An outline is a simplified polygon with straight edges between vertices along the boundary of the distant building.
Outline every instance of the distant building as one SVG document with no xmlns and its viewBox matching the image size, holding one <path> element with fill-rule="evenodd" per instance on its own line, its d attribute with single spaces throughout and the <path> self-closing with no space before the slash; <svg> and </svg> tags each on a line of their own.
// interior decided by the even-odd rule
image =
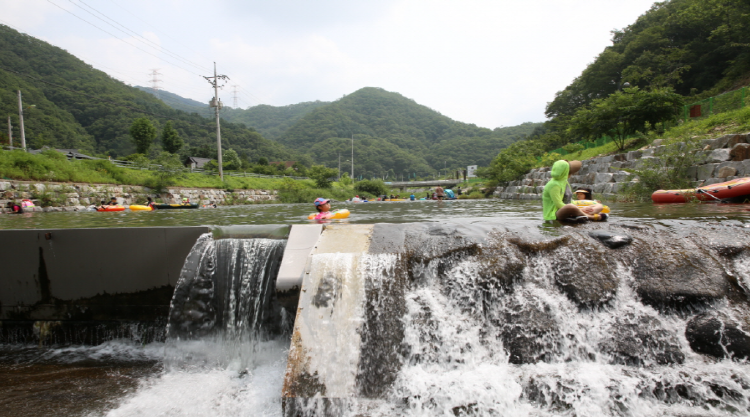
<svg viewBox="0 0 750 417">
<path fill-rule="evenodd" d="M 192 169 L 190 170 L 204 168 L 202 167 L 212 159 L 209 158 L 193 157 L 189 157 L 186 166 Z"/>
</svg>

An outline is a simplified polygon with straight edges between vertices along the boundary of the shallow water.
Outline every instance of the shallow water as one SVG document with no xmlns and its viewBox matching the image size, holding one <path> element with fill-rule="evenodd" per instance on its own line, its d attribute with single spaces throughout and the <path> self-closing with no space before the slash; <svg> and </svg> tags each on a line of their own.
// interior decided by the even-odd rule
<svg viewBox="0 0 750 417">
<path fill-rule="evenodd" d="M 20 215 L 0 215 L 0 229 L 40 229 L 174 226 L 266 224 L 310 224 L 307 216 L 314 211 L 312 204 L 270 204 L 264 205 L 230 206 L 213 209 L 140 211 L 108 212 L 75 212 L 27 213 Z M 487 199 L 474 200 L 394 202 L 346 203 L 334 203 L 333 209 L 346 208 L 352 212 L 348 219 L 336 221 L 346 223 L 404 223 L 434 221 L 502 223 L 528 227 L 540 227 L 542 223 L 541 201 Z M 610 221 L 632 220 L 647 224 L 660 223 L 672 224 L 684 221 L 722 221 L 733 220 L 745 222 L 750 218 L 750 205 L 741 204 L 694 203 L 657 205 L 650 203 L 610 203 L 612 214 Z"/>
</svg>

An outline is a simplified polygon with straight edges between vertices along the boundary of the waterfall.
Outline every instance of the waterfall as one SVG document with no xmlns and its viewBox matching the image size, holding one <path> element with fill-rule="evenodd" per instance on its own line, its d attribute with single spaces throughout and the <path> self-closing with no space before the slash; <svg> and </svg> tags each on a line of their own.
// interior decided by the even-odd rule
<svg viewBox="0 0 750 417">
<path fill-rule="evenodd" d="M 279 239 L 254 238 L 250 239 L 229 238 L 214 240 L 212 233 L 200 237 L 189 254 L 180 275 L 171 303 L 167 333 L 170 338 L 190 339 L 219 334 L 226 340 L 238 340 L 251 339 L 277 333 L 283 328 L 283 309 L 274 303 L 275 282 L 286 241 Z"/>
</svg>

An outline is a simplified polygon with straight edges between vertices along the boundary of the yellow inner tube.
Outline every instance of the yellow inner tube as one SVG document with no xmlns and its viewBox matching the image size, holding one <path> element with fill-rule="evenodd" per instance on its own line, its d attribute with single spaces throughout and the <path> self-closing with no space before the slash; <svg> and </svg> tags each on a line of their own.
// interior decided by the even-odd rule
<svg viewBox="0 0 750 417">
<path fill-rule="evenodd" d="M 151 211 L 153 210 L 152 207 L 144 205 L 130 205 L 129 207 L 131 211 Z"/>
<path fill-rule="evenodd" d="M 349 210 L 345 209 L 340 209 L 335 211 L 329 212 L 333 215 L 325 219 L 343 219 L 348 218 L 350 214 Z M 314 219 L 315 217 L 318 213 L 313 213 L 308 216 L 308 219 Z"/>
<path fill-rule="evenodd" d="M 600 202 L 593 200 L 573 200 L 572 203 L 573 204 L 579 207 L 591 206 L 597 204 L 601 204 Z M 602 210 L 601 213 L 610 213 L 610 209 L 608 206 L 604 205 Z"/>
</svg>

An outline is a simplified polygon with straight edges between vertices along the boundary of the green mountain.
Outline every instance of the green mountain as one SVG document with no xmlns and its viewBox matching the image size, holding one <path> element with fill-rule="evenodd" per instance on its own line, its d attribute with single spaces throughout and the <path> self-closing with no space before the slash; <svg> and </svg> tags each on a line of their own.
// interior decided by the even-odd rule
<svg viewBox="0 0 750 417">
<path fill-rule="evenodd" d="M 455 121 L 396 93 L 377 88 L 363 88 L 332 103 L 316 101 L 281 107 L 262 105 L 244 110 L 240 109 L 224 108 L 221 113 L 222 119 L 242 123 L 298 152 L 310 155 L 315 163 L 338 168 L 340 163 L 342 171 L 351 172 L 352 136 L 354 140 L 355 176 L 364 178 L 390 176 L 388 177 L 430 176 L 439 171 L 461 169 L 468 165 L 486 166 L 500 150 L 531 134 L 542 123 L 525 123 L 519 126 L 499 128 L 493 130 Z M 174 108 L 187 109 L 196 102 L 161 90 L 160 96 L 163 101 Z M 203 105 L 204 115 L 213 117 Z M 140 87 L 151 94 L 151 89 Z"/>
<path fill-rule="evenodd" d="M 514 127 L 490 129 L 455 121 L 396 93 L 370 87 L 361 89 L 330 104 L 314 109 L 303 117 L 277 140 L 292 149 L 309 152 L 315 161 L 336 168 L 341 154 L 342 170 L 349 171 L 350 163 L 345 161 L 351 158 L 352 136 L 354 144 L 355 175 L 367 177 L 388 175 L 395 177 L 414 175 L 427 176 L 437 171 L 459 169 L 469 165 L 488 165 L 492 158 L 502 149 L 530 134 L 541 123 L 527 123 Z"/>
<path fill-rule="evenodd" d="M 128 132 L 135 118 L 148 117 L 159 130 L 169 119 L 188 147 L 203 149 L 203 153 L 210 155 L 215 147 L 215 124 L 212 120 L 171 108 L 151 95 L 114 79 L 57 47 L 0 24 L 0 115 L 10 115 L 14 130 L 14 145 L 19 143 L 16 91 L 21 89 L 25 105 L 30 106 L 24 116 L 27 147 L 38 148 L 45 145 L 60 148 L 78 148 L 88 153 L 108 154 L 114 157 L 132 154 L 135 149 Z M 263 157 L 273 160 L 294 160 L 302 156 L 275 142 L 265 139 L 256 131 L 238 123 L 222 123 L 222 149 L 232 149 L 252 160 Z M 7 143 L 7 129 L 0 129 L 0 139 Z"/>
<path fill-rule="evenodd" d="M 240 123 L 253 128 L 262 133 L 264 137 L 275 140 L 279 138 L 300 119 L 307 114 L 315 109 L 330 104 L 327 102 L 316 101 L 314 102 L 306 102 L 284 106 L 277 107 L 268 105 L 262 105 L 254 106 L 245 110 L 241 109 L 225 108 L 222 110 L 221 117 L 232 122 Z"/>
<path fill-rule="evenodd" d="M 182 97 L 176 94 L 167 91 L 161 90 L 157 92 L 148 87 L 138 86 L 134 87 L 158 98 L 170 107 L 174 109 L 183 111 L 187 113 L 196 113 L 204 117 L 209 118 L 214 117 L 214 110 L 207 105 L 209 104 Z"/>
<path fill-rule="evenodd" d="M 236 123 L 240 123 L 259 131 L 265 138 L 277 139 L 302 117 L 316 108 L 330 103 L 316 101 L 314 102 L 306 102 L 278 107 L 267 105 L 259 105 L 244 109 L 225 107 L 220 111 L 220 117 L 224 120 Z M 161 89 L 157 94 L 152 88 L 138 86 L 137 88 L 159 98 L 170 107 L 190 113 L 196 113 L 207 118 L 215 118 L 214 110 L 205 103 L 199 102 Z"/>
</svg>

